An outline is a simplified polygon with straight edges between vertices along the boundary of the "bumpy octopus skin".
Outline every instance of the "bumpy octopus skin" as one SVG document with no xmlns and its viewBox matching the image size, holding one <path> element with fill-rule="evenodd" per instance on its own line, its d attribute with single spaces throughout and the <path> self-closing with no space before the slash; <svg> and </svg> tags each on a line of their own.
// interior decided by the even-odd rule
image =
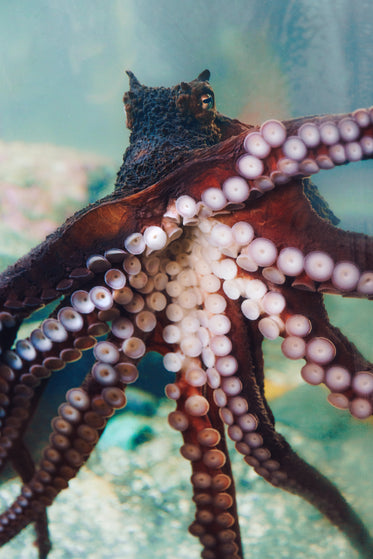
<svg viewBox="0 0 373 559">
<path fill-rule="evenodd" d="M 333 484 L 301 459 L 275 429 L 275 422 L 264 393 L 263 339 L 283 338 L 282 350 L 287 359 L 305 359 L 301 374 L 307 383 L 327 385 L 329 403 L 362 420 L 373 414 L 373 367 L 329 320 L 323 304 L 323 292 L 350 297 L 373 298 L 373 240 L 366 235 L 342 231 L 331 223 L 333 216 L 306 177 L 325 169 L 373 156 L 373 110 L 360 109 L 350 114 L 309 117 L 283 122 L 271 120 L 254 128 L 218 114 L 206 70 L 194 81 L 171 88 L 145 88 L 130 72 L 131 90 L 125 96 L 128 124 L 132 129 L 131 143 L 119 173 L 115 193 L 73 216 L 58 231 L 0 276 L 0 405 L 1 417 L 0 460 L 3 467 L 9 459 L 24 483 L 19 496 L 0 517 L 0 544 L 5 544 L 31 522 L 35 524 L 40 558 L 46 558 L 50 549 L 46 510 L 88 459 L 113 411 L 126 405 L 125 387 L 138 379 L 137 363 L 149 349 L 162 353 L 165 368 L 176 376 L 166 387 L 166 395 L 177 403 L 169 418 L 169 425 L 183 434 L 182 456 L 191 463 L 196 516 L 189 531 L 200 539 L 203 559 L 243 558 L 234 485 L 225 436 L 229 436 L 249 466 L 271 484 L 306 498 L 346 535 L 364 558 L 373 557 L 373 543 L 367 529 Z M 48 378 L 92 348 L 96 361 L 81 386 L 70 388 L 52 423 L 52 433 L 39 465 L 35 465 L 22 439 Z M 18 327 L 34 310 L 56 299 L 56 310 L 25 340 L 17 340 Z M 159 120 L 154 129 L 151 117 Z"/>
</svg>

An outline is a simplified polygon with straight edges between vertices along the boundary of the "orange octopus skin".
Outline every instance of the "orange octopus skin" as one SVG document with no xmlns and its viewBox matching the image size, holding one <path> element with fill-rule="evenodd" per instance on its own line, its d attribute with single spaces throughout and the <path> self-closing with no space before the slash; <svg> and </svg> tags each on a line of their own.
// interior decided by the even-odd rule
<svg viewBox="0 0 373 559">
<path fill-rule="evenodd" d="M 137 364 L 146 350 L 156 350 L 164 356 L 164 367 L 175 374 L 175 380 L 166 387 L 166 395 L 176 401 L 176 410 L 168 416 L 170 425 L 183 434 L 182 456 L 191 462 L 196 516 L 189 531 L 201 540 L 203 559 L 243 559 L 235 490 L 225 436 L 232 438 L 247 464 L 271 484 L 299 495 L 310 502 L 344 533 L 365 559 L 373 556 L 373 541 L 362 521 L 331 482 L 300 458 L 275 428 L 275 422 L 264 393 L 263 338 L 284 337 L 283 352 L 288 358 L 305 358 L 302 376 L 312 384 L 325 383 L 330 391 L 329 402 L 363 420 L 373 413 L 373 367 L 329 320 L 323 305 L 323 292 L 370 299 L 373 295 L 373 240 L 366 235 L 342 231 L 332 224 L 335 218 L 307 177 L 318 171 L 373 156 L 373 109 L 360 109 L 351 114 L 301 118 L 284 122 L 269 121 L 256 128 L 217 113 L 207 69 L 196 80 L 170 88 L 146 88 L 129 72 L 131 89 L 124 97 L 131 137 L 114 193 L 73 216 L 61 228 L 0 275 L 0 373 L 1 413 L 0 468 L 10 461 L 23 482 L 20 496 L 0 517 L 0 545 L 4 545 L 30 523 L 34 523 L 40 559 L 45 559 L 51 549 L 46 510 L 87 460 L 114 410 L 125 406 L 125 387 L 138 379 Z M 96 362 L 79 388 L 72 385 L 53 422 L 51 436 L 40 463 L 35 465 L 22 438 L 49 377 L 93 347 Z M 55 311 L 27 340 L 17 340 L 17 332 L 24 318 L 50 301 L 56 301 Z"/>
</svg>

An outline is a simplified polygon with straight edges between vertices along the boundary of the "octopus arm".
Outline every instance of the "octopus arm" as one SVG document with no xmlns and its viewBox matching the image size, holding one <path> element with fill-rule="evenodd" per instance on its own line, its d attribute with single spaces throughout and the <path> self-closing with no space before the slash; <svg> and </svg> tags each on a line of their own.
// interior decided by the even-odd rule
<svg viewBox="0 0 373 559">
<path fill-rule="evenodd" d="M 372 556 L 373 548 L 373 541 L 368 530 L 358 515 L 347 502 L 334 484 L 324 476 L 316 469 L 302 459 L 293 451 L 285 446 L 283 454 L 282 465 L 282 471 L 286 473 L 286 479 L 279 481 L 278 486 L 287 491 L 302 497 L 314 506 L 333 524 L 343 532 L 348 538 L 352 546 L 360 553 L 362 558 L 368 559 Z"/>
<path fill-rule="evenodd" d="M 304 498 L 314 506 L 343 532 L 347 535 L 354 547 L 366 558 L 371 557 L 373 546 L 373 541 L 367 529 L 357 514 L 347 502 L 333 483 L 324 476 L 314 467 L 306 463 L 291 447 L 282 435 L 276 431 L 274 418 L 266 400 L 262 385 L 262 367 L 255 357 L 255 353 L 246 351 L 253 333 L 249 323 L 246 336 L 242 336 L 245 326 L 239 318 L 239 313 L 231 309 L 230 316 L 235 318 L 232 337 L 237 343 L 235 354 L 239 364 L 237 375 L 243 384 L 242 395 L 247 403 L 247 413 L 256 419 L 255 423 L 243 421 L 242 416 L 234 417 L 230 433 L 237 438 L 236 449 L 245 456 L 245 460 L 260 475 L 272 484 Z M 327 321 L 328 336 L 333 329 L 334 339 L 347 344 L 343 356 L 352 354 L 357 358 L 357 350 L 334 328 L 328 323 L 325 311 L 324 319 Z M 251 427 L 242 440 L 241 433 L 235 433 L 239 422 L 244 426 Z M 309 294 L 311 299 L 315 294 Z M 324 323 L 321 317 L 319 323 Z"/>
<path fill-rule="evenodd" d="M 103 270 L 111 265 L 104 254 L 106 250 L 117 246 L 119 253 L 124 252 L 123 241 L 131 233 L 141 228 L 139 223 L 150 219 L 163 210 L 160 201 L 154 199 L 152 204 L 144 191 L 129 198 L 108 197 L 79 212 L 28 254 L 6 269 L 0 276 L 0 321 L 2 325 L 0 332 L 0 347 L 3 351 L 10 347 L 14 340 L 21 321 L 36 310 L 53 301 L 61 298 L 87 284 L 93 277 L 93 271 Z M 110 258 L 114 262 L 115 256 Z"/>
<path fill-rule="evenodd" d="M 66 223 L 28 254 L 2 273 L 0 284 L 1 305 L 6 309 L 27 313 L 40 306 L 45 302 L 56 298 L 65 291 L 71 288 L 73 282 L 79 280 L 78 269 L 74 275 L 73 270 L 81 268 L 86 256 L 91 255 L 95 247 L 103 246 L 108 239 L 114 239 L 122 233 L 134 226 L 134 216 L 136 212 L 127 201 L 123 205 L 118 199 L 116 203 L 110 202 L 95 205 L 69 219 Z M 68 279 L 71 274 L 71 285 L 66 284 L 59 287 L 59 282 Z M 44 278 L 40 283 L 40 276 L 43 270 L 47 271 Z M 87 269 L 87 275 L 91 275 Z"/>
<path fill-rule="evenodd" d="M 220 388 L 204 390 L 190 386 L 191 369 L 202 367 L 201 362 L 188 363 L 188 368 L 179 374 L 176 384 L 182 395 L 178 398 L 177 411 L 170 414 L 169 420 L 172 427 L 183 432 L 184 444 L 180 453 L 191 462 L 193 474 L 191 478 L 196 506 L 196 517 L 190 528 L 191 533 L 199 538 L 205 550 L 213 550 L 217 557 L 225 557 L 227 547 L 220 548 L 225 537 L 232 553 L 241 553 L 241 541 L 229 455 L 226 447 L 224 435 L 226 424 L 229 436 L 235 443 L 236 450 L 243 455 L 246 462 L 260 475 L 272 484 L 306 499 L 348 536 L 352 544 L 366 558 L 371 557 L 372 543 L 369 533 L 358 516 L 331 482 L 296 454 L 281 434 L 276 431 L 274 418 L 265 397 L 263 385 L 263 371 L 261 351 L 256 350 L 262 339 L 258 331 L 245 321 L 235 304 L 230 302 L 228 312 L 232 322 L 231 337 L 233 344 L 233 353 L 237 362 L 236 373 L 224 378 Z M 216 365 L 225 375 L 228 371 L 227 364 L 220 361 Z M 209 403 L 208 412 L 203 414 L 203 405 L 207 406 L 204 396 Z M 192 399 L 196 408 L 191 410 Z"/>
</svg>

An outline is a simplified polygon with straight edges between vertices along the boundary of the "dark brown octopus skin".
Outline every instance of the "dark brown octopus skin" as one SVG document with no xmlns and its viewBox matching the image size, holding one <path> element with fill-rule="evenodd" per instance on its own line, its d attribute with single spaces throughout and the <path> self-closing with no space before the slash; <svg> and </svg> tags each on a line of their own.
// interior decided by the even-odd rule
<svg viewBox="0 0 373 559">
<path fill-rule="evenodd" d="M 125 406 L 125 387 L 136 380 L 136 363 L 146 349 L 161 352 L 167 369 L 177 372 L 175 381 L 166 387 L 166 394 L 178 403 L 168 422 L 183 434 L 181 454 L 191 462 L 196 517 L 189 530 L 201 540 L 204 559 L 243 558 L 233 479 L 225 436 L 226 428 L 246 462 L 270 483 L 307 499 L 344 533 L 364 558 L 373 557 L 373 542 L 366 528 L 333 484 L 300 458 L 278 432 L 264 393 L 263 337 L 284 336 L 284 354 L 307 359 L 301 374 L 313 384 L 324 382 L 331 391 L 329 401 L 363 419 L 372 413 L 372 367 L 338 329 L 331 325 L 323 305 L 323 292 L 364 298 L 372 297 L 373 241 L 366 235 L 341 231 L 332 224 L 334 216 L 306 177 L 322 168 L 373 157 L 373 111 L 360 109 L 349 115 L 330 115 L 267 123 L 260 130 L 217 113 L 207 69 L 194 81 L 171 88 L 146 88 L 129 72 L 131 88 L 124 98 L 131 138 L 113 194 L 77 213 L 50 237 L 0 276 L 0 386 L 1 418 L 0 459 L 2 468 L 9 460 L 24 483 L 19 497 L 0 517 L 0 545 L 5 544 L 31 522 L 35 525 L 40 558 L 46 558 L 50 549 L 46 509 L 87 460 L 114 409 Z M 81 386 L 69 390 L 52 425 L 52 434 L 39 465 L 35 464 L 22 438 L 49 377 L 93 346 L 97 361 Z M 50 301 L 58 301 L 51 319 L 27 340 L 15 342 L 22 320 Z M 290 265 L 296 255 L 307 255 L 305 269 L 292 273 L 283 262 L 285 247 L 292 247 Z M 255 241 L 247 241 L 248 228 L 242 222 L 252 225 Z M 254 285 L 268 292 L 260 297 L 251 291 Z M 69 297 L 83 289 L 88 295 Z M 132 274 L 140 264 L 142 272 Z M 96 342 L 105 333 L 106 341 Z"/>
</svg>

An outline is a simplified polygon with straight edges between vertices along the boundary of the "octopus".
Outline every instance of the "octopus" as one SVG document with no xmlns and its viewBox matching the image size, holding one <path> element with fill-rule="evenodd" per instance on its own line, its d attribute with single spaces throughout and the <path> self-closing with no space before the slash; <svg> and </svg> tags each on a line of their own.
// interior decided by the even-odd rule
<svg viewBox="0 0 373 559">
<path fill-rule="evenodd" d="M 362 521 L 329 480 L 297 455 L 277 429 L 264 390 L 263 340 L 282 339 L 281 351 L 288 360 L 304 359 L 301 375 L 309 385 L 326 384 L 330 404 L 363 421 L 373 414 L 373 367 L 329 320 L 323 304 L 323 293 L 371 299 L 373 294 L 373 240 L 365 235 L 336 228 L 337 219 L 308 177 L 322 170 L 373 157 L 373 109 L 359 109 L 349 114 L 305 117 L 285 121 L 267 120 L 259 128 L 228 118 L 217 111 L 208 69 L 192 81 L 172 87 L 144 87 L 130 71 L 130 89 L 123 98 L 131 135 L 113 193 L 72 216 L 61 228 L 0 275 L 0 466 L 10 464 L 22 481 L 20 495 L 0 516 L 0 545 L 4 545 L 30 523 L 34 524 L 39 557 L 45 559 L 51 548 L 46 510 L 86 462 L 114 411 L 126 405 L 125 388 L 139 378 L 138 364 L 147 351 L 158 351 L 172 380 L 164 390 L 177 407 L 168 417 L 169 425 L 182 434 L 181 454 L 191 465 L 195 518 L 188 530 L 201 541 L 203 559 L 240 559 L 244 558 L 227 438 L 231 439 L 244 461 L 269 483 L 306 499 L 339 528 L 364 558 L 373 557 L 373 541 Z M 25 441 L 25 433 L 49 379 L 91 350 L 95 359 L 79 386 L 73 378 L 52 422 L 49 440 L 37 462 Z M 17 334 L 22 322 L 36 310 L 53 302 L 51 314 L 23 340 Z"/>
</svg>

